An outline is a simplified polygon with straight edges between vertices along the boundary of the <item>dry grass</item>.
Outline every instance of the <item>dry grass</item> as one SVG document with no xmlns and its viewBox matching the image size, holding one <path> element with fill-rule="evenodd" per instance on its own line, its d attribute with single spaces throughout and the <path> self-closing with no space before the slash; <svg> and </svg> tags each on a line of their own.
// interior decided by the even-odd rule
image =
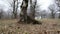
<svg viewBox="0 0 60 34">
<path fill-rule="evenodd" d="M 46 31 L 60 31 L 60 19 L 42 19 L 38 21 L 41 21 L 42 23 L 42 25 L 37 25 L 39 24 L 34 25 L 30 24 L 19 24 L 15 23 L 19 20 L 15 19 L 11 19 L 13 20 L 0 20 L 0 34 L 42 34 Z"/>
</svg>

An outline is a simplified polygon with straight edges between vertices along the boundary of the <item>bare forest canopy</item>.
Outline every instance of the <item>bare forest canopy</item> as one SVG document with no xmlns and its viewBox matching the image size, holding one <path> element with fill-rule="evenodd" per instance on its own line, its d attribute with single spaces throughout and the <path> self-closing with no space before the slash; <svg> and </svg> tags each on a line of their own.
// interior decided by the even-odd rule
<svg viewBox="0 0 60 34">
<path fill-rule="evenodd" d="M 60 0 L 38 0 L 36 1 L 35 14 L 35 19 L 48 18 L 60 18 Z M 15 18 L 16 16 L 13 15 L 17 15 L 17 19 L 18 18 L 20 18 L 21 7 L 20 7 L 22 3 L 23 0 L 15 0 L 15 9 L 13 9 L 14 5 L 14 0 L 0 0 L 0 18 L 6 19 L 4 18 L 9 19 L 7 18 L 12 19 L 10 18 Z M 30 0 L 28 2 L 28 7 L 27 12 L 28 16 L 31 12 L 30 13 L 31 9 L 30 10 L 31 3 L 30 5 Z M 32 5 L 34 5 L 35 0 L 32 0 Z M 13 13 L 13 11 L 14 11 L 14 12 Z"/>
</svg>

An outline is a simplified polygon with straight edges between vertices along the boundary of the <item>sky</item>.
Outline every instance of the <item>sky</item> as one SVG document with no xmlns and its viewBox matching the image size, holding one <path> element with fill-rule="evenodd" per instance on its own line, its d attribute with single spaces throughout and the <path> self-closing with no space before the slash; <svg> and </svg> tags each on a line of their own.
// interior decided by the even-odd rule
<svg viewBox="0 0 60 34">
<path fill-rule="evenodd" d="M 45 10 L 48 9 L 49 5 L 53 4 L 54 2 L 54 0 L 38 0 L 38 2 L 37 0 L 38 4 L 42 5 L 40 6 L 43 11 L 45 8 Z"/>
<path fill-rule="evenodd" d="M 53 4 L 54 2 L 54 0 L 37 0 L 37 4 L 42 6 L 39 7 L 43 10 L 47 10 L 49 5 Z M 10 8 L 12 8 L 8 6 L 10 6 L 8 2 L 8 1 L 12 1 L 10 0 L 0 0 L 0 8 L 2 8 L 2 6 L 5 11 L 9 9 Z"/>
<path fill-rule="evenodd" d="M 5 0 L 0 0 L 0 8 L 6 10 L 4 11 L 8 10 L 9 6 L 8 2 Z"/>
</svg>

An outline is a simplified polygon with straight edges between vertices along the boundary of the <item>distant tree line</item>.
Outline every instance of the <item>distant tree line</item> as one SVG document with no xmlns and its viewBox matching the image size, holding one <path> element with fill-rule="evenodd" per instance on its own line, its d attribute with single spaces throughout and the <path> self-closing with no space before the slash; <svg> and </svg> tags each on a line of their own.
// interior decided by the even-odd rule
<svg viewBox="0 0 60 34">
<path fill-rule="evenodd" d="M 39 16 L 38 17 L 41 17 L 41 18 L 55 18 L 56 14 L 58 14 L 58 18 L 60 18 L 60 0 L 55 0 L 55 4 L 53 4 L 48 7 L 49 11 L 43 10 L 41 11 L 41 8 L 38 10 L 36 7 L 37 7 L 37 0 L 34 0 L 34 2 L 32 0 L 24 0 L 22 1 L 21 5 L 20 5 L 21 11 L 19 11 L 20 13 L 19 15 L 17 15 L 18 14 L 18 8 L 19 8 L 19 5 L 20 3 L 19 3 L 19 0 L 13 0 L 12 2 L 9 2 L 10 5 L 11 5 L 12 8 L 12 10 L 9 9 L 8 11 L 12 11 L 12 12 L 8 12 L 8 15 L 6 17 L 10 17 L 16 19 L 19 16 L 19 18 L 21 18 L 21 13 L 24 13 L 24 16 L 23 17 L 24 19 L 21 20 L 27 19 L 26 17 L 27 17 L 27 8 L 28 8 L 28 6 L 29 5 L 28 2 L 30 2 L 30 12 L 29 15 L 28 15 L 30 18 L 35 19 L 35 17 Z M 0 20 L 4 15 L 3 15 L 4 12 L 2 9 L 0 9 Z M 40 12 L 36 12 L 36 10 Z M 57 8 L 55 8 L 57 6 Z M 50 13 L 48 13 L 50 11 Z M 56 6 L 55 6 L 56 3 Z M 25 6 L 27 6 L 25 7 Z M 39 7 L 39 6 L 38 6 Z M 58 8 L 58 9 L 57 8 Z M 40 10 L 40 11 L 39 10 Z M 9 16 L 10 15 L 10 16 Z"/>
</svg>

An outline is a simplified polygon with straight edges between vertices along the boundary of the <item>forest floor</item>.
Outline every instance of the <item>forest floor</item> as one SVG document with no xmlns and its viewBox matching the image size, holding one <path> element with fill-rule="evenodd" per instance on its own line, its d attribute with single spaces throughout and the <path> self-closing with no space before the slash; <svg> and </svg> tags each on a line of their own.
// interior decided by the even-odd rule
<svg viewBox="0 0 60 34">
<path fill-rule="evenodd" d="M 60 34 L 59 31 L 60 33 L 60 19 L 40 19 L 39 21 L 43 22 L 42 23 L 42 25 L 38 24 L 32 25 L 34 24 L 18 24 L 17 21 L 19 20 L 15 19 L 8 19 L 10 20 L 1 19 L 0 22 L 0 34 Z"/>
</svg>

